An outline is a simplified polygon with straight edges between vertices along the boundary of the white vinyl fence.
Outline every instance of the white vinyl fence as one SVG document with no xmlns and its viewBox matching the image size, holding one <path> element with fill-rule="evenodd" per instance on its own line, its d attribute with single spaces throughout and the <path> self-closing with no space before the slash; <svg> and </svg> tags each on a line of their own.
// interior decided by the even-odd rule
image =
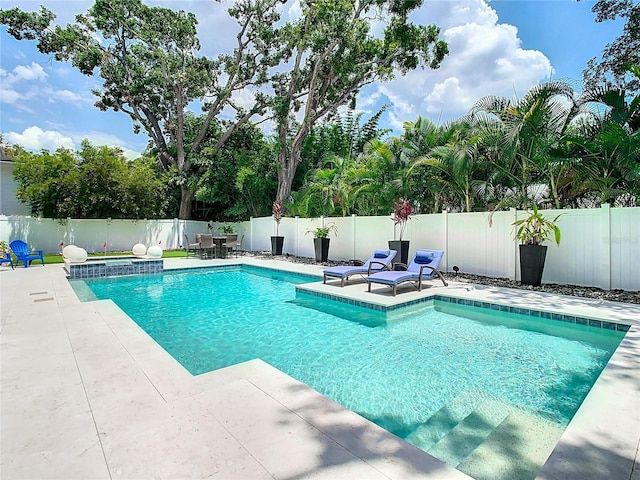
<svg viewBox="0 0 640 480">
<path fill-rule="evenodd" d="M 597 209 L 567 210 L 546 210 L 542 212 L 549 219 L 562 212 L 558 225 L 563 233 L 560 247 L 549 241 L 543 282 L 597 287 L 608 289 L 640 290 L 640 208 L 614 208 L 604 205 Z M 490 227 L 488 213 L 446 213 L 414 216 L 408 223 L 403 238 L 410 241 L 410 259 L 420 247 L 445 250 L 441 266 L 442 271 L 451 271 L 455 265 L 463 272 L 519 280 L 518 244 L 514 239 L 513 221 L 526 216 L 528 212 L 510 211 L 494 213 Z M 195 234 L 207 232 L 207 222 L 172 220 L 133 221 L 129 220 L 68 220 L 62 223 L 54 220 L 18 216 L 0 217 L 0 240 L 25 239 L 31 247 L 51 253 L 60 251 L 59 243 L 79 245 L 89 252 L 102 252 L 105 242 L 109 251 L 128 251 L 136 243 L 161 246 L 165 249 L 183 248 L 185 233 L 193 243 Z M 337 235 L 331 234 L 330 260 L 367 259 L 375 248 L 387 248 L 387 241 L 398 238 L 391 217 L 354 217 L 309 219 L 284 217 L 278 229 L 279 235 L 284 236 L 284 254 L 306 257 L 314 257 L 312 234 L 306 232 L 319 226 L 333 224 L 337 227 Z M 233 224 L 239 239 L 243 237 L 243 249 L 250 251 L 270 251 L 270 237 L 276 234 L 276 224 L 270 216 Z M 214 224 L 214 232 L 219 233 L 223 224 Z"/>
</svg>

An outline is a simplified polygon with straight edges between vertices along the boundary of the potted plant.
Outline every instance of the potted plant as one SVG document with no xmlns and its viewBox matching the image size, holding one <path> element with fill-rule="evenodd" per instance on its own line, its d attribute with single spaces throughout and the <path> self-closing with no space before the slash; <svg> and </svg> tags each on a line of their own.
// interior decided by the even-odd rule
<svg viewBox="0 0 640 480">
<path fill-rule="evenodd" d="M 516 228 L 515 237 L 520 243 L 519 247 L 521 279 L 521 283 L 529 285 L 539 286 L 541 282 L 544 266 L 546 256 L 547 246 L 542 244 L 547 240 L 553 237 L 557 245 L 560 245 L 561 235 L 557 222 L 562 213 L 551 220 L 545 218 L 539 211 L 537 205 L 533 204 L 532 210 L 527 217 L 516 221 L 512 224 Z"/>
<path fill-rule="evenodd" d="M 276 224 L 276 235 L 271 237 L 272 255 L 282 255 L 284 238 L 283 236 L 279 236 L 279 225 L 285 213 L 284 208 L 280 200 L 276 200 L 273 204 L 272 209 L 272 215 Z"/>
<path fill-rule="evenodd" d="M 235 233 L 235 230 L 233 225 L 225 225 L 221 227 L 220 226 L 221 231 L 225 234 L 231 234 Z"/>
<path fill-rule="evenodd" d="M 327 262 L 330 242 L 329 234 L 332 232 L 337 235 L 337 227 L 332 223 L 325 225 L 323 219 L 323 226 L 312 229 L 307 229 L 305 234 L 312 233 L 314 236 L 314 240 L 315 258 L 316 262 Z"/>
<path fill-rule="evenodd" d="M 406 226 L 407 221 L 412 218 L 413 210 L 409 201 L 406 197 L 400 199 L 395 205 L 392 220 L 394 223 L 394 228 L 399 225 L 399 240 L 393 240 L 388 242 L 389 249 L 399 252 L 399 254 L 394 260 L 394 264 L 399 262 L 408 265 L 409 244 L 409 240 L 403 240 L 403 236 Z"/>
</svg>

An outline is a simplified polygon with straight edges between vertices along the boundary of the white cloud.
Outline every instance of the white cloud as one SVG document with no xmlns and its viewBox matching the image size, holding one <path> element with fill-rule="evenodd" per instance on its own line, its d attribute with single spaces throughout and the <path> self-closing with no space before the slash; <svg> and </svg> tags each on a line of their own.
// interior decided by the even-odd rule
<svg viewBox="0 0 640 480">
<path fill-rule="evenodd" d="M 297 20 L 302 17 L 302 8 L 300 2 L 300 0 L 294 0 L 287 13 L 289 20 L 293 21 Z"/>
<path fill-rule="evenodd" d="M 19 93 L 12 89 L 0 88 L 0 102 L 10 104 L 14 104 L 24 97 Z"/>
<path fill-rule="evenodd" d="M 28 150 L 38 151 L 44 149 L 53 151 L 61 147 L 75 149 L 74 141 L 69 137 L 55 131 L 44 131 L 40 128 L 36 126 L 32 126 L 25 129 L 22 133 L 12 132 L 8 132 L 3 135 L 6 142 L 10 144 L 20 145 Z"/>
<path fill-rule="evenodd" d="M 117 136 L 101 131 L 92 130 L 92 131 L 81 132 L 72 134 L 71 136 L 75 144 L 80 145 L 83 140 L 88 140 L 95 146 L 99 146 L 106 145 L 112 147 L 117 147 L 123 150 L 125 157 L 131 160 L 141 156 L 142 150 L 137 151 L 133 149 L 123 140 Z"/>
<path fill-rule="evenodd" d="M 44 80 L 48 75 L 40 65 L 33 62 L 28 66 L 20 65 L 15 67 L 13 71 L 14 76 L 16 81 L 24 80 L 22 81 L 37 80 Z"/>
<path fill-rule="evenodd" d="M 49 100 L 47 100 L 51 103 L 61 102 L 74 104 L 81 103 L 86 103 L 87 99 L 81 95 L 75 92 L 68 90 L 59 90 L 47 89 L 46 94 Z"/>
<path fill-rule="evenodd" d="M 22 133 L 10 132 L 3 134 L 3 138 L 6 143 L 11 144 L 19 145 L 28 150 L 36 152 L 45 149 L 50 151 L 54 151 L 61 147 L 68 148 L 74 150 L 78 149 L 83 140 L 89 140 L 93 145 L 98 146 L 106 145 L 120 148 L 129 160 L 135 159 L 141 156 L 141 150 L 137 151 L 128 147 L 125 141 L 114 135 L 98 131 L 90 131 L 83 133 L 75 133 L 70 136 L 55 130 L 43 130 L 37 126 L 32 126 L 25 129 Z"/>
<path fill-rule="evenodd" d="M 17 65 L 10 73 L 3 69 L 0 71 L 0 75 L 4 87 L 12 86 L 17 83 L 35 80 L 41 81 L 45 80 L 48 75 L 40 65 L 32 61 L 31 65 Z"/>
<path fill-rule="evenodd" d="M 375 111 L 387 102 L 392 104 L 382 120 L 382 126 L 401 128 L 403 121 L 413 121 L 419 115 L 438 120 L 446 120 L 463 116 L 477 100 L 486 95 L 508 96 L 521 95 L 553 73 L 550 62 L 541 52 L 523 49 L 515 27 L 500 23 L 495 10 L 484 0 L 444 0 L 427 2 L 412 15 L 412 21 L 426 25 L 433 24 L 441 26 L 441 36 L 448 42 L 450 51 L 439 70 L 416 70 L 391 82 L 366 86 L 358 98 L 357 109 Z M 91 88 L 100 88 L 100 77 L 81 77 L 69 67 L 60 63 L 44 64 L 46 71 L 35 62 L 28 64 L 34 56 L 30 55 L 30 60 L 15 68 L 3 64 L 4 69 L 0 69 L 0 100 L 20 116 L 22 121 L 36 126 L 42 118 L 42 112 L 24 113 L 48 102 L 56 102 L 54 107 L 65 121 L 64 126 L 44 127 L 50 132 L 75 132 L 71 135 L 59 133 L 62 138 L 72 138 L 76 145 L 85 137 L 97 144 L 124 145 L 133 150 L 139 142 L 127 136 L 120 124 L 103 121 L 102 112 L 90 112 L 94 99 L 90 93 Z M 199 37 L 202 44 L 201 54 L 213 58 L 222 53 L 229 53 L 236 44 L 237 24 L 226 12 L 234 0 L 206 1 L 144 0 L 149 4 L 193 12 L 197 16 Z M 61 24 L 73 20 L 73 14 L 84 12 L 93 4 L 93 0 L 77 0 L 72 2 L 57 0 L 5 0 L 6 8 L 16 5 L 26 10 L 37 10 L 41 3 L 55 11 Z M 282 10 L 282 21 L 297 17 L 300 11 L 300 0 L 289 0 Z M 117 133 L 127 141 L 117 138 L 107 141 L 95 136 L 80 134 L 87 128 Z M 236 98 L 239 104 L 248 105 L 253 93 L 248 89 Z M 73 114 L 64 109 L 66 105 L 74 105 Z M 73 121 L 81 123 L 74 126 Z"/>
<path fill-rule="evenodd" d="M 393 103 L 389 117 L 397 126 L 398 118 L 411 121 L 420 115 L 437 120 L 449 120 L 465 115 L 475 102 L 484 96 L 491 95 L 511 97 L 516 93 L 521 96 L 532 87 L 545 79 L 553 71 L 550 62 L 541 52 L 522 49 L 517 30 L 514 26 L 498 23 L 497 13 L 483 0 L 463 0 L 454 2 L 431 2 L 420 10 L 415 20 L 425 24 L 441 25 L 441 37 L 448 43 L 450 52 L 437 70 L 415 70 L 388 83 L 376 86 L 377 91 L 384 93 Z"/>
</svg>

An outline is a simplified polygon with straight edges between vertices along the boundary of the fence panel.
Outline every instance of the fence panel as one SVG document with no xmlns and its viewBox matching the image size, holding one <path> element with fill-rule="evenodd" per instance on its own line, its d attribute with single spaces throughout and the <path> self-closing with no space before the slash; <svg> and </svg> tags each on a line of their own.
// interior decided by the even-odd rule
<svg viewBox="0 0 640 480">
<path fill-rule="evenodd" d="M 608 277 L 608 258 L 603 257 L 603 236 L 608 227 L 601 222 L 602 209 L 585 209 L 583 210 L 546 210 L 542 212 L 547 219 L 552 219 L 559 214 L 563 214 L 557 222 L 562 234 L 560 246 L 556 245 L 552 239 L 544 243 L 548 245 L 542 282 L 549 283 L 570 284 L 599 287 L 608 282 L 604 280 Z"/>
<path fill-rule="evenodd" d="M 612 208 L 610 217 L 611 221 L 609 244 L 611 250 L 610 254 L 611 282 L 609 288 L 613 289 L 640 290 L 640 207 L 632 208 Z"/>
<path fill-rule="evenodd" d="M 513 279 L 515 275 L 515 248 L 511 225 L 515 218 L 515 210 L 505 212 L 497 212 L 492 216 L 490 225 L 488 212 L 446 214 L 446 224 L 441 228 L 446 230 L 447 243 L 444 248 L 448 262 L 447 266 L 449 271 L 456 265 L 460 272 Z"/>
<path fill-rule="evenodd" d="M 349 257 L 354 259 L 365 260 L 369 258 L 374 250 L 379 249 L 388 249 L 388 241 L 394 239 L 394 227 L 393 223 L 388 216 L 373 216 L 369 217 L 355 217 L 355 232 L 354 243 L 352 247 L 352 253 Z"/>
<path fill-rule="evenodd" d="M 614 208 L 604 205 L 596 209 L 570 210 L 543 210 L 543 215 L 548 218 L 562 214 L 558 224 L 563 233 L 560 247 L 549 241 L 543 282 L 640 291 L 640 208 Z M 464 273 L 519 279 L 518 243 L 514 238 L 513 222 L 518 218 L 524 218 L 528 213 L 512 211 L 494 213 L 490 228 L 487 212 L 422 215 L 417 215 L 408 222 L 403 238 L 410 241 L 410 258 L 418 248 L 442 249 L 446 252 L 440 268 L 450 272 L 455 264 Z M 136 242 L 148 245 L 160 244 L 165 249 L 183 248 L 185 232 L 193 242 L 196 234 L 209 232 L 206 222 L 171 219 L 143 221 L 121 220 L 72 220 L 61 221 L 19 216 L 0 216 L 0 240 L 24 239 L 33 249 L 41 249 L 48 253 L 60 253 L 59 243 L 75 244 L 91 252 L 102 252 L 105 241 L 108 251 L 129 251 Z M 388 247 L 388 241 L 399 237 L 399 233 L 388 216 L 368 217 L 351 216 L 342 218 L 324 218 L 325 225 L 333 222 L 338 230 L 337 235 L 331 234 L 330 260 L 367 259 L 373 250 Z M 279 228 L 279 234 L 285 237 L 284 253 L 314 258 L 313 235 L 305 233 L 322 225 L 323 219 L 308 219 L 284 217 Z M 232 224 L 240 239 L 244 234 L 243 249 L 253 251 L 271 251 L 270 237 L 276 233 L 276 224 L 271 216 Z M 213 231 L 217 234 L 224 223 L 213 223 Z"/>
</svg>

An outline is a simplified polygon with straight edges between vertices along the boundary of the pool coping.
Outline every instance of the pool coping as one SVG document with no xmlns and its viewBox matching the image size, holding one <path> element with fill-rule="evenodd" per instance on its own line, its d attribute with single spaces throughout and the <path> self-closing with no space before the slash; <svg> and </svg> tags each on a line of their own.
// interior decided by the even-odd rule
<svg viewBox="0 0 640 480">
<path fill-rule="evenodd" d="M 262 477 L 289 478 L 303 473 L 330 478 L 345 475 L 355 478 L 469 478 L 343 408 L 304 385 L 258 360 L 193 377 L 168 355 L 110 301 L 80 303 L 58 265 L 0 271 L 2 286 L 2 421 L 3 435 L 2 464 L 3 476 L 50 476 L 56 472 L 96 478 L 158 475 L 149 469 L 162 467 L 164 475 L 176 474 L 166 452 L 150 430 L 131 436 L 127 423 L 146 424 L 186 438 L 177 453 L 183 465 L 215 469 L 190 472 L 198 478 L 213 471 L 228 478 Z M 433 283 L 422 293 L 403 290 L 396 298 L 377 290 L 367 295 L 366 284 L 357 281 L 343 288 L 312 281 L 314 288 L 355 298 L 373 299 L 376 304 L 393 306 L 446 292 L 447 297 L 533 308 L 545 300 L 559 311 L 614 322 L 629 321 L 632 326 L 538 476 L 542 479 L 630 478 L 640 441 L 639 382 L 637 372 L 640 368 L 640 308 L 632 305 L 588 301 L 573 298 L 454 283 L 446 288 Z M 242 258 L 228 261 L 165 259 L 165 269 L 219 265 L 247 264 L 319 276 L 323 266 Z M 219 450 L 226 460 L 212 465 L 210 456 L 202 456 L 202 443 L 220 440 L 199 438 L 189 425 L 206 425 L 213 418 L 226 429 L 227 440 Z M 60 439 L 61 424 L 43 417 L 33 426 L 34 412 L 64 412 L 64 428 L 76 434 L 72 445 Z M 47 400 L 57 392 L 61 382 L 68 384 L 62 396 L 83 386 L 74 402 L 56 403 L 54 411 Z M 71 466 L 68 458 L 79 438 L 86 438 L 87 446 Z M 255 402 L 267 402 L 269 412 L 278 414 L 277 422 L 255 410 Z M 150 403 L 140 410 L 141 399 L 123 403 L 130 389 Z M 71 372 L 59 372 L 62 359 L 68 359 L 69 370 L 77 369 L 75 380 L 67 380 Z M 29 356 L 52 359 L 54 354 L 58 362 L 29 363 Z M 331 459 L 309 450 L 318 446 L 335 454 Z M 113 375 L 111 364 L 126 366 L 126 375 Z M 286 468 L 279 459 L 283 456 L 302 459 Z M 293 436 L 282 429 L 282 421 L 295 426 Z M 172 417 L 147 418 L 168 409 Z M 227 406 L 211 410 L 227 394 Z M 97 361 L 98 354 L 108 353 L 108 361 Z M 144 452 L 135 447 L 140 441 L 147 441 Z M 228 425 L 243 425 L 239 434 Z M 46 449 L 41 446 L 44 437 L 51 440 Z M 349 454 L 350 462 L 334 461 Z M 256 430 L 269 435 L 255 439 Z M 263 422 L 251 425 L 253 415 Z M 45 391 L 44 386 L 53 381 L 53 388 Z M 271 425 L 269 433 L 264 431 L 264 423 Z M 230 442 L 238 448 L 229 452 Z M 131 448 L 141 457 L 130 455 Z"/>
</svg>

